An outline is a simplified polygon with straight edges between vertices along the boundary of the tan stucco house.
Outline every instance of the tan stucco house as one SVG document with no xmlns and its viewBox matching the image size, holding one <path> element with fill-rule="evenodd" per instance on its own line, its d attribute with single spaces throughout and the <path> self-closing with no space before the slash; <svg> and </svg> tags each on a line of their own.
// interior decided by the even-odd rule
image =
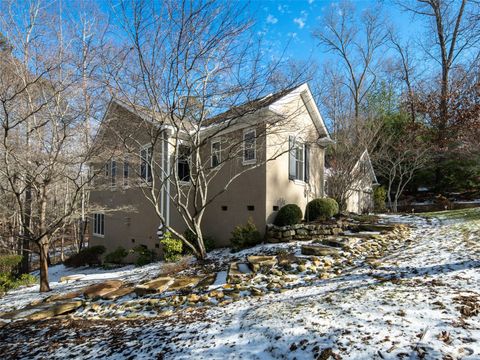
<svg viewBox="0 0 480 360">
<path fill-rule="evenodd" d="M 272 95 L 247 103 L 251 110 L 231 121 L 228 116 L 233 109 L 214 117 L 200 129 L 200 135 L 208 139 L 201 150 L 215 174 L 209 186 L 209 193 L 216 195 L 206 209 L 202 222 L 202 231 L 204 235 L 214 238 L 217 246 L 228 246 L 232 230 L 238 225 L 246 223 L 251 218 L 260 232 L 264 232 L 267 224 L 273 221 L 278 210 L 285 204 L 295 203 L 304 211 L 307 201 L 324 196 L 324 159 L 326 146 L 332 142 L 307 84 Z M 104 245 L 109 252 L 119 246 L 131 248 L 141 244 L 155 249 L 159 243 L 157 234 L 159 218 L 152 204 L 144 195 L 150 188 L 135 180 L 152 181 L 149 177 L 153 167 L 160 167 L 166 176 L 174 170 L 183 180 L 181 186 L 186 189 L 191 185 L 188 158 L 182 155 L 184 147 L 188 151 L 188 141 L 175 137 L 170 127 L 159 128 L 141 108 L 133 107 L 117 100 L 111 100 L 99 129 L 95 143 L 99 154 L 105 154 L 90 166 L 97 175 L 90 192 L 91 213 L 91 245 Z M 175 196 L 175 188 L 167 179 L 159 189 L 160 204 L 157 208 L 170 226 L 182 233 L 186 226 L 173 200 Z M 148 143 L 154 127 L 162 138 L 163 145 L 152 150 Z M 240 151 L 232 151 L 236 146 Z"/>
</svg>

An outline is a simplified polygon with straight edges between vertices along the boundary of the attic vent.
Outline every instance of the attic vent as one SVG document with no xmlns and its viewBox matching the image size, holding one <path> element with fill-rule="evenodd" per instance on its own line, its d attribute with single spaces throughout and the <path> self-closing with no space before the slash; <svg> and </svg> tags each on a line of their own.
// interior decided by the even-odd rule
<svg viewBox="0 0 480 360">
<path fill-rule="evenodd" d="M 248 211 L 254 211 L 255 210 L 255 206 L 253 205 L 248 205 L 247 208 Z"/>
</svg>

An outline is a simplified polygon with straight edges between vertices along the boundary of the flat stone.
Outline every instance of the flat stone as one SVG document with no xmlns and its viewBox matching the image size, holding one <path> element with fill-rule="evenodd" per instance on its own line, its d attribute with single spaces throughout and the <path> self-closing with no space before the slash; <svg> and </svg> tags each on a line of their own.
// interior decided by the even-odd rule
<svg viewBox="0 0 480 360">
<path fill-rule="evenodd" d="M 123 282 L 119 280 L 109 280 L 104 282 L 96 284 L 89 286 L 83 290 L 83 293 L 85 297 L 90 298 L 96 298 L 101 297 L 109 293 L 118 289 L 122 286 Z"/>
<path fill-rule="evenodd" d="M 176 278 L 173 283 L 169 286 L 169 290 L 173 291 L 186 289 L 194 287 L 202 280 L 202 277 L 195 276 L 193 277 L 184 277 Z"/>
<path fill-rule="evenodd" d="M 271 268 L 277 264 L 277 260 L 276 256 L 248 256 L 247 259 L 253 271 L 255 272 L 259 271 L 261 267 L 267 267 Z"/>
<path fill-rule="evenodd" d="M 62 294 L 58 294 L 52 295 L 45 299 L 45 302 L 53 302 L 66 300 L 70 300 L 76 298 L 83 297 L 83 291 L 79 290 L 81 291 L 68 292 L 70 293 Z"/>
<path fill-rule="evenodd" d="M 45 305 L 36 309 L 27 310 L 23 317 L 21 312 L 14 318 L 18 319 L 25 319 L 34 321 L 46 319 L 65 314 L 71 312 L 75 310 L 83 305 L 83 301 L 70 301 L 68 302 L 62 302 Z"/>
<path fill-rule="evenodd" d="M 60 278 L 60 283 L 64 283 L 63 282 L 67 283 L 70 281 L 77 281 L 82 279 L 87 275 L 81 274 L 74 274 L 76 275 L 71 275 L 65 276 Z"/>
<path fill-rule="evenodd" d="M 123 288 L 120 288 L 109 293 L 101 297 L 104 299 L 109 300 L 114 300 L 130 294 L 134 292 L 134 288 L 132 287 L 127 287 Z"/>
<path fill-rule="evenodd" d="M 324 245 L 319 244 L 317 245 L 312 244 L 308 245 L 302 245 L 301 249 L 301 253 L 304 255 L 326 256 L 330 255 L 334 256 L 339 254 L 340 250 L 336 248 Z"/>
<path fill-rule="evenodd" d="M 231 264 L 230 262 L 227 278 L 227 282 L 231 283 L 234 282 L 241 280 L 247 275 L 251 273 L 249 268 L 247 264 L 242 263 L 232 262 Z"/>
<path fill-rule="evenodd" d="M 136 286 L 134 290 L 135 292 L 138 296 L 142 296 L 149 293 L 159 293 L 163 292 L 168 289 L 169 285 L 173 282 L 173 278 L 169 277 L 161 277 L 156 279 L 155 279 L 148 282 L 147 283 Z"/>
<path fill-rule="evenodd" d="M 216 281 L 217 275 L 216 273 L 211 273 L 201 279 L 196 286 L 197 288 L 201 288 L 210 286 L 211 285 Z"/>
</svg>

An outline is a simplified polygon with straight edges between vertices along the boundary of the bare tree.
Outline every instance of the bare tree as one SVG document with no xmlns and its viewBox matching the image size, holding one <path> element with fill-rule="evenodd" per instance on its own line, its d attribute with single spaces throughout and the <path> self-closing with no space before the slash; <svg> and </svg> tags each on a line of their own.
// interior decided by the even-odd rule
<svg viewBox="0 0 480 360">
<path fill-rule="evenodd" d="M 379 6 L 364 10 L 358 21 L 354 5 L 346 0 L 340 3 L 332 5 L 322 18 L 321 25 L 314 33 L 314 37 L 329 51 L 337 55 L 343 64 L 344 70 L 344 85 L 349 89 L 353 105 L 353 118 L 355 122 L 359 121 L 362 102 L 376 80 L 375 69 L 379 61 L 378 53 L 387 40 L 387 31 Z"/>
</svg>

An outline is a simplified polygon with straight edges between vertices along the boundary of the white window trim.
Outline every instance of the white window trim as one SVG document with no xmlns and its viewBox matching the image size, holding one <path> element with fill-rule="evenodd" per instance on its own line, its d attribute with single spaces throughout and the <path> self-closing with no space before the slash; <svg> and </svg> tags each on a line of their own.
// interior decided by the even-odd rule
<svg viewBox="0 0 480 360">
<path fill-rule="evenodd" d="M 192 182 L 191 177 L 191 155 L 187 157 L 187 162 L 189 166 L 189 172 L 190 180 L 187 181 L 178 179 L 178 182 L 180 186 L 187 186 L 191 185 Z M 177 171 L 177 178 L 178 176 L 178 171 L 179 151 L 179 147 L 182 146 L 188 147 L 190 149 L 192 148 L 184 141 L 180 140 L 178 143 L 177 152 L 176 150 L 177 156 L 177 160 L 176 158 L 175 164 Z"/>
<path fill-rule="evenodd" d="M 142 184 L 146 184 L 151 185 L 152 183 L 153 179 L 153 175 L 148 173 L 148 164 L 147 162 L 146 168 L 145 179 L 142 175 L 142 173 L 141 168 L 143 159 L 141 154 L 143 150 L 146 150 L 147 161 L 148 159 L 148 148 L 152 149 L 151 158 L 152 156 L 150 167 L 151 169 L 153 166 L 153 147 L 151 143 L 148 143 L 140 147 L 140 167 L 139 171 L 140 177 L 142 180 Z M 148 181 L 149 176 L 150 178 L 151 176 L 152 180 L 152 181 Z"/>
<path fill-rule="evenodd" d="M 221 149 L 222 149 L 220 140 L 212 140 L 211 145 L 211 167 L 214 168 L 218 167 L 220 165 L 221 161 Z M 218 155 L 218 160 L 219 164 L 215 165 L 213 163 L 214 150 L 213 148 L 214 144 L 219 144 Z"/>
<path fill-rule="evenodd" d="M 308 183 L 306 181 L 305 183 L 306 173 L 306 166 L 305 151 L 306 143 L 304 139 L 302 137 L 294 135 L 295 145 L 294 150 L 296 150 L 298 144 L 301 144 L 302 148 L 303 158 L 303 179 L 300 179 L 296 178 L 290 180 L 293 181 L 295 185 L 304 186 Z M 295 164 L 295 170 L 297 165 L 298 164 Z M 295 162 L 297 162 L 296 158 L 295 157 Z"/>
<path fill-rule="evenodd" d="M 256 129 L 248 128 L 243 131 L 242 151 L 242 164 L 245 165 L 250 165 L 255 164 L 257 159 L 256 156 L 257 149 L 256 148 Z M 253 132 L 254 134 L 254 144 L 253 142 L 254 157 L 253 159 L 245 160 L 245 135 Z"/>
<path fill-rule="evenodd" d="M 100 238 L 104 238 L 105 236 L 105 214 L 103 213 L 94 213 L 93 216 L 94 217 L 93 222 L 93 227 L 92 232 L 93 236 L 100 237 Z M 103 217 L 103 234 L 102 234 L 95 232 L 96 218 L 95 220 L 96 215 L 102 215 Z"/>
</svg>

